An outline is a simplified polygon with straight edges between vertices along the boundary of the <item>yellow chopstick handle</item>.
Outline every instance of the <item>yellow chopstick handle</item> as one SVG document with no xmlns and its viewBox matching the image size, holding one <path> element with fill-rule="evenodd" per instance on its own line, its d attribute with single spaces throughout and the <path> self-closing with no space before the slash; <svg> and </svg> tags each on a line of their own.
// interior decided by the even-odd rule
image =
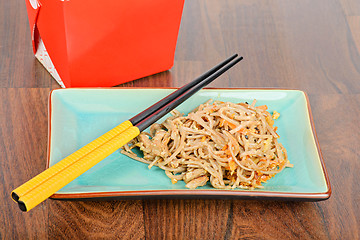
<svg viewBox="0 0 360 240">
<path fill-rule="evenodd" d="M 86 145 L 56 164 L 50 168 L 39 174 L 27 182 L 15 189 L 12 193 L 12 197 L 14 201 L 17 201 L 13 198 L 20 198 L 28 192 L 35 188 L 55 175 L 59 172 L 63 170 L 73 164 L 77 161 L 90 153 L 116 136 L 132 126 L 133 126 L 131 122 L 127 120 L 98 138 Z"/>
<path fill-rule="evenodd" d="M 58 172 L 56 175 L 49 179 L 19 198 L 18 202 L 20 207 L 24 211 L 28 211 L 49 197 L 57 191 L 72 181 L 95 165 L 108 156 L 127 143 L 140 134 L 139 128 L 133 126 L 129 128 L 90 153 L 79 160 L 67 168 L 62 171 Z"/>
</svg>

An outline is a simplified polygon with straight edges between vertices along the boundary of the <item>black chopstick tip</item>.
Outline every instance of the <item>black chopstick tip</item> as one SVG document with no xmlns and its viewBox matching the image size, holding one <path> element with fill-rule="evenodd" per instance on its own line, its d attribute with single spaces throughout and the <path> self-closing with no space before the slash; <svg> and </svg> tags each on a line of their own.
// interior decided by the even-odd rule
<svg viewBox="0 0 360 240">
<path fill-rule="evenodd" d="M 24 202 L 20 201 L 18 201 L 18 205 L 20 209 L 21 210 L 25 212 L 27 212 L 27 208 Z"/>
<path fill-rule="evenodd" d="M 243 56 L 239 56 L 239 57 L 234 60 L 236 60 L 240 61 L 243 60 Z"/>
<path fill-rule="evenodd" d="M 19 196 L 14 192 L 12 192 L 11 195 L 12 199 L 17 202 L 18 202 L 19 198 Z"/>
</svg>

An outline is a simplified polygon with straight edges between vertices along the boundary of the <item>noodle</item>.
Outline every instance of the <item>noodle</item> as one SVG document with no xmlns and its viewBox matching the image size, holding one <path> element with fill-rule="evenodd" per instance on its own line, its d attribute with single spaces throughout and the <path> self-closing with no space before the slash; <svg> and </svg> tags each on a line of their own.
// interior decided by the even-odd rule
<svg viewBox="0 0 360 240">
<path fill-rule="evenodd" d="M 278 141 L 279 136 L 276 132 L 277 128 L 273 126 L 274 120 L 280 116 L 275 110 L 273 116 L 268 112 L 266 105 L 255 107 L 256 100 L 250 105 L 246 103 L 234 103 L 209 100 L 195 109 L 186 116 L 176 110 L 172 110 L 172 115 L 161 124 L 154 123 L 150 128 L 150 134 L 143 132 L 122 149 L 122 153 L 136 160 L 149 164 L 149 168 L 157 166 L 164 170 L 173 183 L 182 180 L 186 183 L 186 187 L 192 189 L 205 185 L 209 180 L 213 187 L 221 189 L 233 189 L 237 188 L 246 189 L 262 188 L 261 183 L 267 181 L 286 167 L 292 167 L 288 160 L 286 150 Z M 138 147 L 144 154 L 143 158 L 138 157 L 131 149 Z"/>
</svg>

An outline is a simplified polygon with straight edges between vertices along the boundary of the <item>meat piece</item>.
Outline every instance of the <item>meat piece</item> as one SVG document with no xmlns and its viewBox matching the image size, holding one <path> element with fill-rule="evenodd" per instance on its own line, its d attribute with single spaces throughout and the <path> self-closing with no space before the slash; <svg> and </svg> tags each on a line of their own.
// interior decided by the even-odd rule
<svg viewBox="0 0 360 240">
<path fill-rule="evenodd" d="M 140 150 L 146 153 L 150 153 L 151 151 L 151 147 L 150 149 L 151 144 L 151 140 L 149 139 L 148 135 L 143 132 L 138 136 L 140 145 Z"/>
<path fill-rule="evenodd" d="M 162 140 L 164 136 L 167 132 L 163 130 L 158 130 L 155 135 L 152 139 L 152 144 L 150 145 L 151 151 L 155 156 L 160 156 L 165 157 L 163 156 L 167 153 L 166 152 L 163 146 L 162 141 Z"/>
<path fill-rule="evenodd" d="M 186 173 L 183 179 L 185 182 L 186 183 L 187 183 L 194 179 L 206 174 L 207 172 L 206 170 L 202 169 L 196 169 L 192 171 Z"/>
<path fill-rule="evenodd" d="M 189 188 L 190 189 L 194 189 L 200 186 L 204 186 L 207 182 L 209 179 L 206 175 L 202 176 L 192 180 L 185 185 L 185 187 Z"/>
<path fill-rule="evenodd" d="M 151 136 L 155 136 L 156 132 L 162 129 L 163 126 L 161 124 L 155 123 L 154 124 L 150 126 L 150 132 Z"/>
</svg>

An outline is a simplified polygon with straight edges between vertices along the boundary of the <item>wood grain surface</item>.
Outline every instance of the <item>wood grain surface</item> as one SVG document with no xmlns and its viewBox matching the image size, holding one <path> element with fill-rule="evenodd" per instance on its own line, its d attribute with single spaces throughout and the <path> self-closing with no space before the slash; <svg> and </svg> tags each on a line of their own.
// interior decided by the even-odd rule
<svg viewBox="0 0 360 240">
<path fill-rule="evenodd" d="M 308 93 L 318 137 L 332 187 L 331 199 L 320 202 L 300 202 L 245 200 L 181 200 L 177 199 L 102 201 L 62 201 L 48 200 L 27 213 L 21 212 L 9 196 L 12 190 L 45 169 L 46 164 L 47 128 L 47 103 L 49 91 L 59 87 L 33 55 L 29 28 L 24 0 L 0 0 L 0 200 L 0 239 L 359 239 L 360 213 L 360 144 L 360 1 L 354 0 L 192 0 L 186 1 L 177 45 L 174 66 L 171 70 L 124 84 L 117 87 L 180 87 L 217 63 L 236 52 L 244 56 L 244 61 L 209 86 L 216 87 L 277 87 L 303 90 Z"/>
</svg>

